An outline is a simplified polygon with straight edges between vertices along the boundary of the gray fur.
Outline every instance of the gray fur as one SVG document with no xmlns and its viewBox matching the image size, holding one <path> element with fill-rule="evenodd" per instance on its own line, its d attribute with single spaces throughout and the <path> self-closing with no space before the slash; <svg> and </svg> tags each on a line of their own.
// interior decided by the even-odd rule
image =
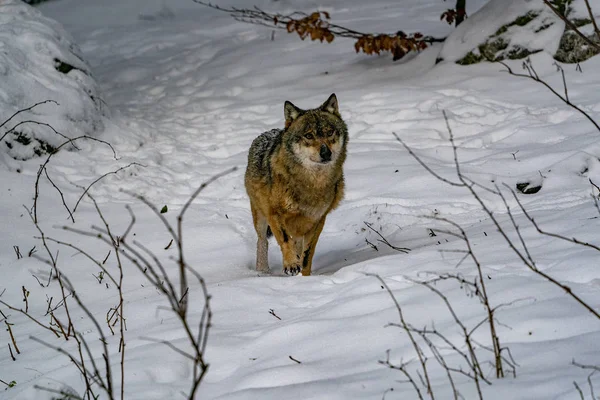
<svg viewBox="0 0 600 400">
<path fill-rule="evenodd" d="M 254 139 L 251 145 L 248 156 L 248 173 L 257 176 L 271 175 L 271 167 L 269 158 L 281 144 L 284 130 L 278 129 L 272 129 L 272 130 L 265 132 Z"/>
</svg>

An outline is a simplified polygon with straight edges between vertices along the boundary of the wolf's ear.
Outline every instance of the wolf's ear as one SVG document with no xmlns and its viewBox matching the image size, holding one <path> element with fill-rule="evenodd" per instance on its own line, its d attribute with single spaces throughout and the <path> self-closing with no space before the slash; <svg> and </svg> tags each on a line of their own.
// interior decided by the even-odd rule
<svg viewBox="0 0 600 400">
<path fill-rule="evenodd" d="M 338 107 L 338 102 L 337 98 L 335 94 L 333 94 L 321 105 L 320 110 L 328 112 L 340 117 L 340 115 Z"/>
<path fill-rule="evenodd" d="M 285 123 L 286 129 L 295 120 L 302 114 L 302 110 L 297 107 L 290 102 L 289 101 L 285 101 L 284 105 L 284 109 Z"/>
</svg>

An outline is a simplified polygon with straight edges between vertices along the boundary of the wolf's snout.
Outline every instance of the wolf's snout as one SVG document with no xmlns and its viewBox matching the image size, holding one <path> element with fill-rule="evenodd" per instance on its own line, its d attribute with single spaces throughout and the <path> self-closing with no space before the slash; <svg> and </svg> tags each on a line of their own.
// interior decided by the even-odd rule
<svg viewBox="0 0 600 400">
<path fill-rule="evenodd" d="M 330 149 L 324 144 L 322 144 L 320 148 L 320 153 L 321 161 L 323 162 L 327 162 L 331 161 L 331 157 L 332 153 Z"/>
</svg>

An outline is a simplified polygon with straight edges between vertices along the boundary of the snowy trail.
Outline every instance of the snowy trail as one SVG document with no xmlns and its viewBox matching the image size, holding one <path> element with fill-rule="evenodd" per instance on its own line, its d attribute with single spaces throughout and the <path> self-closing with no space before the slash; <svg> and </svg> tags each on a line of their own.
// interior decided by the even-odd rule
<svg viewBox="0 0 600 400">
<path fill-rule="evenodd" d="M 244 166 L 248 145 L 257 134 L 282 123 L 282 102 L 287 99 L 309 106 L 324 96 L 322 87 L 337 92 L 350 127 L 351 153 L 358 156 L 349 160 L 348 169 L 364 169 L 365 161 L 380 169 L 383 165 L 367 154 L 386 149 L 390 155 L 385 158 L 414 169 L 412 161 L 390 135 L 393 130 L 431 162 L 448 165 L 452 160 L 441 110 L 448 112 L 462 151 L 463 161 L 486 181 L 492 176 L 511 181 L 535 170 L 540 154 L 550 154 L 542 161 L 549 165 L 574 158 L 583 171 L 586 157 L 576 148 L 565 148 L 571 138 L 561 134 L 559 126 L 579 117 L 576 112 L 558 105 L 556 100 L 546 96 L 550 105 L 534 108 L 502 97 L 512 96 L 516 88 L 527 84 L 515 78 L 500 76 L 504 91 L 494 87 L 482 88 L 483 78 L 473 78 L 471 73 L 451 66 L 452 73 L 441 79 L 436 69 L 412 78 L 413 74 L 433 66 L 438 49 L 428 50 L 418 61 L 392 66 L 384 58 L 353 61 L 340 57 L 347 43 L 331 45 L 333 51 L 277 33 L 275 42 L 267 40 L 271 32 L 229 22 L 228 18 L 207 10 L 196 10 L 195 15 L 209 14 L 211 19 L 202 19 L 202 29 L 194 18 L 156 20 L 152 25 L 137 20 L 137 28 L 115 42 L 113 29 L 100 29 L 83 39 L 81 46 L 98 64 L 94 69 L 104 87 L 106 100 L 122 116 L 120 129 L 129 130 L 127 135 L 115 133 L 123 158 L 131 156 L 148 165 L 139 183 L 125 182 L 130 190 L 140 191 L 156 202 L 176 201 L 192 191 L 200 182 L 231 165 Z M 516 152 L 531 165 L 505 163 Z M 402 182 L 403 176 L 392 183 L 392 194 L 411 183 Z M 242 200 L 238 190 L 219 194 L 223 198 Z M 365 196 L 354 193 L 354 187 L 365 187 L 360 179 L 358 184 L 349 188 L 348 199 Z M 408 176 L 431 179 L 416 168 Z M 399 86 L 393 93 L 386 89 L 390 80 Z M 308 52 L 316 52 L 319 63 L 305 57 Z M 527 88 L 539 93 L 545 90 L 530 83 Z M 585 145 L 595 144 L 595 135 L 590 134 Z M 420 201 L 429 199 L 419 191 L 416 196 Z M 497 75 L 495 69 L 486 68 L 485 73 Z M 369 82 L 369 91 L 365 93 L 362 82 Z M 349 82 L 345 76 L 362 76 Z M 528 149 L 528 143 L 536 143 L 536 148 Z M 539 145 L 546 145 L 546 151 L 539 151 Z M 150 186 L 156 192 L 147 193 Z"/>
<path fill-rule="evenodd" d="M 62 0 L 42 6 L 42 11 L 64 23 L 77 39 L 94 70 L 112 114 L 102 138 L 113 144 L 121 158 L 115 162 L 107 148 L 93 144 L 82 145 L 82 152 L 56 156 L 54 170 L 60 184 L 86 184 L 102 174 L 134 161 L 144 165 L 98 182 L 92 191 L 117 231 L 124 229 L 129 217 L 123 205 L 136 203 L 119 188 L 141 194 L 157 205 L 168 205 L 171 221 L 193 191 L 208 178 L 235 165 L 240 169 L 209 186 L 191 206 L 185 225 L 187 260 L 208 280 L 214 316 L 207 354 L 211 366 L 198 398 L 217 399 L 379 399 L 388 388 L 395 387 L 385 398 L 415 398 L 409 385 L 398 383 L 399 374 L 376 363 L 391 349 L 395 362 L 414 358 L 413 349 L 399 330 L 384 326 L 398 319 L 388 295 L 367 272 L 384 276 L 415 326 L 432 323 L 460 342 L 460 337 L 442 303 L 403 277 L 418 278 L 426 271 L 452 272 L 461 256 L 438 252 L 459 247 L 459 241 L 447 235 L 429 236 L 429 228 L 441 227 L 421 217 L 436 213 L 462 224 L 472 237 L 489 274 L 494 274 L 489 287 L 495 304 L 516 302 L 500 314 L 502 339 L 517 355 L 519 379 L 494 380 L 485 390 L 485 399 L 574 399 L 573 379 L 582 382 L 586 375 L 568 365 L 573 358 L 591 363 L 598 359 L 599 324 L 558 290 L 530 274 L 507 248 L 476 202 L 466 191 L 441 184 L 421 167 L 391 135 L 394 131 L 439 174 L 454 179 L 453 158 L 442 110 L 447 111 L 459 148 L 464 172 L 480 183 L 488 185 L 543 179 L 542 195 L 521 198 L 526 207 L 551 229 L 599 242 L 588 178 L 600 181 L 600 146 L 597 133 L 579 115 L 546 93 L 544 87 L 509 76 L 496 66 L 434 65 L 439 48 L 432 47 L 415 59 L 393 64 L 388 57 L 354 56 L 350 43 L 340 40 L 329 45 L 310 43 L 278 31 L 273 42 L 269 29 L 236 23 L 228 17 L 181 0 L 162 8 L 160 1 L 115 3 L 105 16 L 91 1 L 83 7 L 90 17 L 89 25 L 81 21 L 81 14 L 68 14 L 74 0 Z M 302 108 L 321 103 L 332 92 L 336 93 L 350 133 L 349 157 L 345 167 L 347 194 L 343 204 L 329 216 L 315 256 L 314 277 L 258 276 L 252 269 L 255 239 L 243 178 L 248 146 L 260 132 L 283 125 L 283 101 L 290 100 Z M 163 309 L 164 299 L 131 269 L 132 278 L 126 282 L 128 322 L 128 399 L 173 399 L 186 389 L 190 373 L 187 361 L 141 338 L 148 336 L 186 344 L 176 320 Z M 596 305 L 600 278 L 594 251 L 551 242 L 528 228 L 524 232 L 541 267 L 567 283 Z M 339 15 L 339 21 L 363 29 L 393 30 L 400 18 L 411 28 L 422 13 L 432 33 L 446 34 L 449 28 L 439 23 L 439 4 L 431 2 L 406 12 L 393 1 L 379 2 L 374 14 L 337 0 L 329 7 Z M 28 341 L 27 346 L 42 353 L 22 355 L 19 386 L 3 394 L 7 399 L 38 399 L 40 395 L 31 385 L 50 382 L 81 385 L 67 360 Z M 96 314 L 102 315 L 115 297 L 96 283 L 75 253 L 64 270 L 77 281 Z M 578 99 L 598 117 L 600 75 L 567 73 Z M 133 205 L 138 217 L 137 238 L 151 248 L 163 249 L 169 240 L 156 221 L 141 205 Z M 455 285 L 442 285 L 466 324 L 476 325 L 483 314 L 480 304 Z M 41 266 L 25 259 L 21 265 L 8 253 L 0 258 L 2 268 L 20 270 L 10 279 L 18 286 Z M 42 199 L 49 209 L 44 215 L 46 227 L 64 223 L 58 201 L 46 186 Z M 363 222 L 371 223 L 394 244 L 413 249 L 409 255 L 399 254 L 379 243 Z M 14 190 L 15 198 L 25 199 L 37 166 L 29 163 Z M 551 84 L 561 84 L 548 55 L 540 54 L 532 58 Z M 442 370 L 433 372 L 434 386 L 444 399 L 450 395 Z M 89 203 L 80 212 L 80 227 L 97 220 Z M 22 229 L 9 242 L 32 243 L 33 229 Z M 458 382 L 465 399 L 475 398 L 475 390 L 467 380 Z M 271 242 L 270 263 L 274 269 L 282 260 L 275 242 Z M 495 211 L 504 210 L 500 199 L 483 195 Z M 584 70 L 599 69 L 600 59 L 584 63 Z M 69 201 L 77 199 L 79 191 L 71 187 L 65 191 Z M 461 266 L 460 272 L 472 277 L 471 267 Z M 281 9 L 293 9 L 294 2 L 282 2 Z M 379 244 L 377 252 L 366 243 L 365 239 Z M 277 7 L 277 3 L 262 1 L 264 8 Z M 483 329 L 477 339 L 488 342 Z M 10 361 L 1 354 L 2 369 Z M 9 223 L 23 223 L 16 215 Z M 32 327 L 20 334 L 36 334 Z M 166 261 L 172 250 L 160 254 Z M 473 2 L 473 11 L 484 2 Z"/>
</svg>

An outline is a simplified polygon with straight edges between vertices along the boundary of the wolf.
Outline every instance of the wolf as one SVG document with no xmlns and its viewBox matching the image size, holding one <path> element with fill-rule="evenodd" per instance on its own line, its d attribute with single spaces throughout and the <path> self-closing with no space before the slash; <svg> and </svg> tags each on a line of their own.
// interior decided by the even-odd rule
<svg viewBox="0 0 600 400">
<path fill-rule="evenodd" d="M 301 272 L 304 277 L 310 275 L 315 248 L 329 212 L 338 206 L 344 195 L 344 180 L 343 169 L 348 141 L 348 129 L 339 112 L 337 97 L 333 93 L 320 107 L 304 111 L 286 100 L 284 105 L 285 128 L 268 131 L 255 138 L 249 150 L 248 163 L 245 175 L 245 186 L 249 197 L 254 226 L 258 237 L 256 261 L 256 271 L 268 272 L 268 235 L 274 235 L 283 254 L 283 272 L 288 275 L 296 275 Z"/>
</svg>

